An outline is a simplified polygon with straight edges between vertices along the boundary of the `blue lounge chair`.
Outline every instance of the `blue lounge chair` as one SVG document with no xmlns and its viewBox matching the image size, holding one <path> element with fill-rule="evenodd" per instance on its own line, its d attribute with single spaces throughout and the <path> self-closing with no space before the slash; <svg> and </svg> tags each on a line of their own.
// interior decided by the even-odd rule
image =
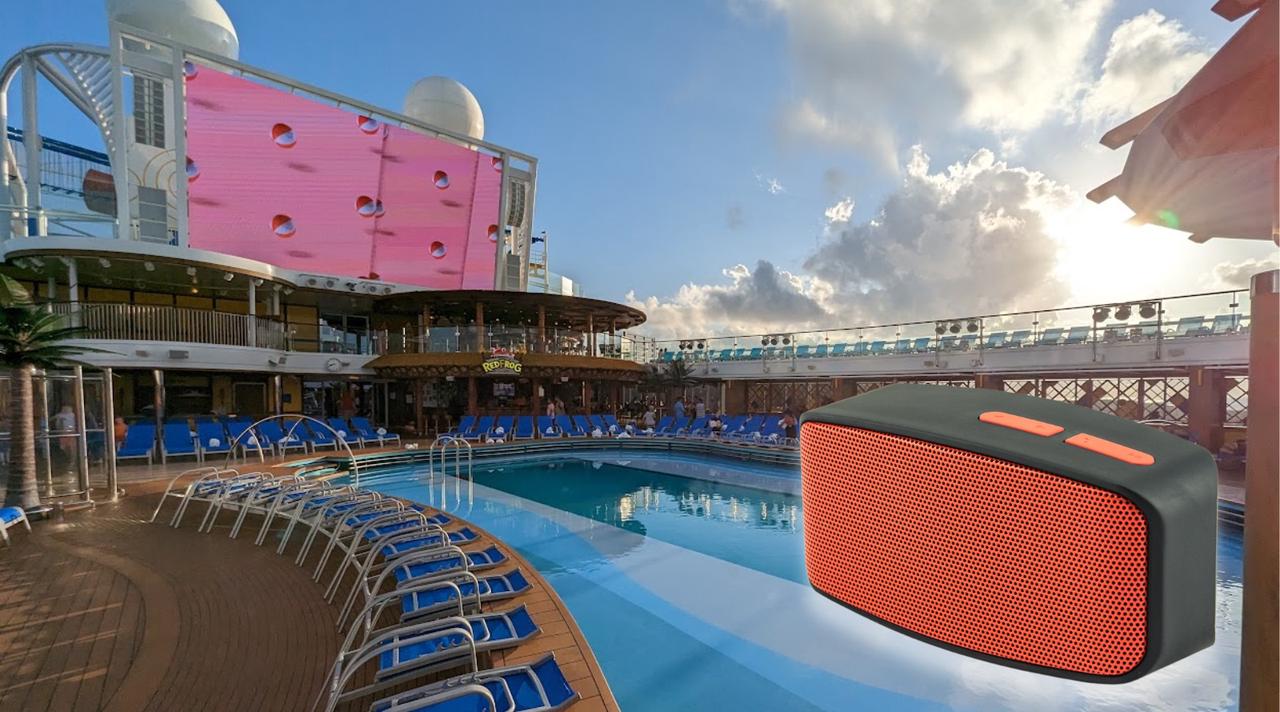
<svg viewBox="0 0 1280 712">
<path fill-rule="evenodd" d="M 674 435 L 685 426 L 688 424 L 691 419 L 687 417 L 683 418 L 671 416 L 669 425 L 665 428 L 660 429 L 656 432 L 661 435 Z"/>
<path fill-rule="evenodd" d="M 523 605 L 509 611 L 482 613 L 404 625 L 378 633 L 357 648 L 353 636 L 349 636 L 333 667 L 330 679 L 330 696 L 328 709 L 363 697 L 375 691 L 402 684 L 413 677 L 468 665 L 473 662 L 471 654 L 496 651 L 513 647 L 537 634 L 540 630 Z M 359 669 L 373 666 L 372 681 L 365 685 L 351 689 L 347 687 Z"/>
<path fill-rule="evenodd" d="M 798 358 L 809 358 L 811 355 L 811 347 L 807 344 L 803 344 L 796 347 L 795 352 L 795 356 Z"/>
<path fill-rule="evenodd" d="M 733 349 L 731 348 L 726 348 L 719 351 L 718 356 L 716 356 L 716 360 L 727 361 L 732 359 Z"/>
<path fill-rule="evenodd" d="M 1043 331 L 1035 341 L 1036 346 L 1057 345 L 1062 340 L 1064 329 L 1060 327 L 1052 327 Z"/>
<path fill-rule="evenodd" d="M 166 462 L 168 457 L 191 456 L 200 460 L 200 453 L 193 436 L 187 422 L 168 422 L 163 425 L 161 449 L 162 462 Z"/>
<path fill-rule="evenodd" d="M 605 432 L 620 432 L 623 430 L 623 426 L 619 422 L 615 416 L 611 414 L 603 414 L 601 417 L 605 425 Z"/>
<path fill-rule="evenodd" d="M 493 428 L 494 420 L 493 416 L 481 416 L 474 421 L 472 429 L 466 432 L 462 437 L 467 440 L 480 440 L 487 436 Z"/>
<path fill-rule="evenodd" d="M 554 416 L 543 416 L 536 417 L 538 436 L 542 438 L 555 438 L 560 436 L 560 431 L 556 428 Z"/>
<path fill-rule="evenodd" d="M 580 432 L 586 435 L 591 435 L 595 427 L 585 415 L 576 415 L 571 417 L 574 424 Z"/>
<path fill-rule="evenodd" d="M 313 453 L 322 447 L 333 448 L 336 452 L 339 448 L 339 443 L 332 433 L 326 427 L 304 420 L 300 420 L 290 424 L 286 426 L 286 433 L 292 432 L 307 441 L 311 446 Z"/>
<path fill-rule="evenodd" d="M 699 418 L 695 418 L 684 427 L 677 430 L 676 435 L 694 435 L 703 434 L 706 430 L 710 417 L 704 416 Z"/>
<path fill-rule="evenodd" d="M 452 549 L 424 552 L 421 556 L 407 555 L 402 563 L 396 563 L 392 572 L 398 583 L 403 584 L 409 580 L 425 576 L 448 573 L 458 570 L 469 570 L 473 571 L 494 567 L 506 562 L 507 556 L 495 546 L 491 546 L 484 550 L 465 552 L 460 556 Z"/>
<path fill-rule="evenodd" d="M 401 439 L 399 435 L 388 431 L 384 428 L 375 428 L 366 417 L 354 416 L 349 419 L 353 429 L 366 444 L 376 441 L 380 446 L 390 442 L 400 443 Z"/>
<path fill-rule="evenodd" d="M 761 415 L 753 415 L 746 418 L 735 430 L 726 433 L 727 436 L 734 439 L 752 439 L 754 433 L 759 433 L 764 422 L 765 416 Z"/>
<path fill-rule="evenodd" d="M 534 438 L 535 432 L 534 420 L 533 416 L 517 416 L 513 433 L 513 439 L 530 439 Z"/>
<path fill-rule="evenodd" d="M 909 339 L 899 339 L 894 344 L 892 349 L 893 353 L 900 354 L 908 353 L 913 350 L 912 341 Z"/>
<path fill-rule="evenodd" d="M 1076 326 L 1069 329 L 1063 342 L 1064 345 L 1069 345 L 1082 344 L 1088 342 L 1091 327 L 1085 326 Z"/>
<path fill-rule="evenodd" d="M 515 417 L 510 415 L 497 416 L 493 430 L 492 436 L 495 438 L 509 439 L 513 438 L 513 434 L 515 423 Z"/>
<path fill-rule="evenodd" d="M 958 337 L 955 335 L 947 335 L 940 338 L 937 345 L 937 348 L 942 351 L 953 350 L 956 346 Z"/>
<path fill-rule="evenodd" d="M 1159 323 L 1155 321 L 1145 321 L 1138 324 L 1135 328 L 1135 336 L 1139 338 L 1146 339 L 1156 338 L 1159 334 Z"/>
<path fill-rule="evenodd" d="M 661 353 L 661 358 L 660 360 L 664 363 L 668 363 L 674 360 L 675 353 L 670 351 L 665 351 Z"/>
<path fill-rule="evenodd" d="M 257 427 L 257 433 L 264 447 L 268 447 L 274 450 L 277 455 L 284 455 L 287 451 L 292 449 L 301 450 L 305 453 L 307 449 L 307 440 L 299 433 L 287 434 L 278 422 L 273 420 L 261 422 Z"/>
<path fill-rule="evenodd" d="M 209 454 L 218 454 L 230 452 L 232 447 L 231 442 L 223 425 L 214 421 L 201 419 L 196 421 L 196 431 L 202 457 Z"/>
<path fill-rule="evenodd" d="M 816 346 L 813 353 L 813 357 L 818 358 L 822 358 L 828 355 L 829 348 L 828 344 L 824 343 Z"/>
<path fill-rule="evenodd" d="M 754 347 L 750 350 L 748 358 L 754 360 L 760 360 L 763 356 L 763 349 L 760 347 Z"/>
<path fill-rule="evenodd" d="M 879 355 L 885 352 L 886 342 L 881 340 L 876 340 L 871 343 L 867 350 L 872 355 Z"/>
<path fill-rule="evenodd" d="M 146 458 L 149 464 L 153 461 L 153 455 L 156 442 L 156 429 L 154 423 L 144 422 L 136 422 L 128 426 L 124 440 L 120 445 L 116 454 L 116 460 Z"/>
<path fill-rule="evenodd" d="M 598 428 L 604 433 L 608 434 L 610 432 L 607 423 L 605 423 L 601 415 L 596 414 L 592 414 L 586 416 L 593 429 Z"/>
<path fill-rule="evenodd" d="M 433 616 L 443 611 L 457 608 L 459 592 L 465 602 L 480 600 L 482 604 L 514 597 L 529 589 L 532 585 L 518 568 L 506 573 L 496 573 L 478 577 L 478 591 L 476 581 L 464 575 L 454 580 L 432 578 L 421 583 L 407 581 L 392 594 L 399 599 L 402 622 L 425 616 Z"/>
<path fill-rule="evenodd" d="M 13 527 L 20 525 L 24 526 L 29 533 L 31 528 L 24 509 L 20 507 L 5 507 L 0 509 L 0 539 L 6 547 L 10 545 L 10 538 L 7 530 Z"/>
<path fill-rule="evenodd" d="M 554 712 L 563 709 L 578 699 L 578 695 L 569 684 L 556 662 L 554 654 L 549 654 L 532 664 L 518 665 L 475 672 L 439 681 L 377 701 L 371 707 L 371 712 L 488 712 L 495 709 L 501 712 Z"/>
<path fill-rule="evenodd" d="M 929 337 L 921 337 L 916 339 L 915 339 L 912 345 L 912 349 L 916 352 L 926 352 L 930 350 L 933 339 Z"/>
<path fill-rule="evenodd" d="M 566 415 L 556 415 L 555 421 L 562 434 L 571 437 L 580 437 L 586 434 L 578 427 L 578 425 Z"/>
<path fill-rule="evenodd" d="M 1008 333 L 1004 331 L 1000 331 L 988 335 L 985 344 L 985 348 L 990 349 L 995 349 L 1004 347 Z"/>
<path fill-rule="evenodd" d="M 1013 332 L 1012 332 L 1006 345 L 1007 348 L 1020 348 L 1026 344 L 1031 335 L 1031 330 L 1018 330 Z"/>
<path fill-rule="evenodd" d="M 860 341 L 853 344 L 851 352 L 853 356 L 861 356 L 866 355 L 871 352 L 868 343 L 863 341 Z M 885 342 L 879 342 L 882 349 Z"/>
<path fill-rule="evenodd" d="M 342 418 L 338 417 L 331 417 L 326 419 L 326 423 L 337 433 L 337 437 L 349 445 L 357 445 L 361 447 L 365 446 L 365 439 L 359 430 Z"/>
<path fill-rule="evenodd" d="M 476 416 L 472 415 L 464 415 L 456 426 L 445 434 L 446 435 L 457 437 L 463 437 L 474 428 L 476 420 Z"/>
<path fill-rule="evenodd" d="M 848 347 L 847 343 L 842 342 L 836 344 L 831 350 L 831 356 L 835 357 L 839 357 L 844 356 Z"/>
<path fill-rule="evenodd" d="M 959 339 L 958 346 L 959 350 L 971 350 L 977 341 L 977 334 L 966 334 Z"/>
</svg>

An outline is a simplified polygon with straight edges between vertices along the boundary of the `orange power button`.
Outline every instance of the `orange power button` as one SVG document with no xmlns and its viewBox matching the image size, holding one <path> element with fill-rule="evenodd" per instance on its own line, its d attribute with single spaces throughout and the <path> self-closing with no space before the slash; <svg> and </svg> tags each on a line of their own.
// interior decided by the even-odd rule
<svg viewBox="0 0 1280 712">
<path fill-rule="evenodd" d="M 989 411 L 981 413 L 979 417 L 980 421 L 1025 432 L 1044 437 L 1054 436 L 1065 429 L 1060 426 L 1000 411 Z"/>
<path fill-rule="evenodd" d="M 1131 464 L 1145 466 L 1154 464 L 1154 457 L 1148 453 L 1133 449 L 1114 442 L 1084 433 L 1080 433 L 1065 440 L 1065 443 L 1078 447 Z"/>
</svg>

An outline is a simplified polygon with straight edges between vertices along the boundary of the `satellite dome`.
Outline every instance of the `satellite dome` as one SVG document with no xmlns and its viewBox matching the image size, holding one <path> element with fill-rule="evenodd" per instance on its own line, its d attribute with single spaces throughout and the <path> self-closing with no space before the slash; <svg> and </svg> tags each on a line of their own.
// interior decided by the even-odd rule
<svg viewBox="0 0 1280 712">
<path fill-rule="evenodd" d="M 404 102 L 403 114 L 431 125 L 481 141 L 484 134 L 484 120 L 481 108 L 475 97 L 464 85 L 450 78 L 439 76 L 431 76 L 419 80 L 409 89 Z"/>
<path fill-rule="evenodd" d="M 238 37 L 229 17 L 217 0 L 106 0 L 107 15 L 111 21 L 134 27 L 154 35 L 176 41 L 208 53 L 238 60 L 239 46 Z"/>
</svg>

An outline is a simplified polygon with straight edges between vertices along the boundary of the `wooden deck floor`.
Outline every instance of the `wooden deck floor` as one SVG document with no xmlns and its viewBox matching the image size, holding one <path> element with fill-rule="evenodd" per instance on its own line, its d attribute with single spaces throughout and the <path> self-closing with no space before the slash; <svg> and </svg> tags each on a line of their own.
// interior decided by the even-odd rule
<svg viewBox="0 0 1280 712">
<path fill-rule="evenodd" d="M 128 498 L 55 521 L 35 523 L 33 535 L 14 531 L 14 546 L 0 549 L 0 710 L 88 710 L 133 711 L 296 710 L 310 707 L 339 647 L 335 607 L 324 603 L 322 585 L 311 582 L 310 569 L 294 567 L 292 551 L 278 557 L 271 546 L 255 547 L 248 531 L 235 541 L 226 537 L 231 517 L 210 534 L 197 533 L 193 516 L 179 530 L 147 522 L 163 484 L 134 482 Z M 493 666 L 528 662 L 552 650 L 581 699 L 570 708 L 576 712 L 619 709 L 587 644 L 563 604 L 533 568 L 503 546 L 535 584 L 530 591 L 499 606 L 526 605 L 542 632 L 522 645 L 492 659 Z M 350 709 L 366 709 L 370 699 Z"/>
</svg>

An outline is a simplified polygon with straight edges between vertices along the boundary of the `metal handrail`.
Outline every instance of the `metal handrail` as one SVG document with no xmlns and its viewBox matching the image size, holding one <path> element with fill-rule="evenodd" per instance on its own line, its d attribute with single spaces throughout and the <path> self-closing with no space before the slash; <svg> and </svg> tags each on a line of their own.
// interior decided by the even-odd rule
<svg viewBox="0 0 1280 712">
<path fill-rule="evenodd" d="M 93 339 L 115 339 L 131 341 L 166 341 L 254 347 L 285 350 L 287 342 L 285 324 L 271 318 L 181 307 L 116 303 L 89 303 L 51 302 L 46 305 L 54 313 L 70 317 L 87 329 L 87 337 Z"/>
<path fill-rule="evenodd" d="M 471 480 L 473 473 L 473 465 L 474 453 L 473 446 L 464 438 L 446 434 L 436 436 L 428 450 L 428 471 L 434 471 L 434 455 L 437 445 L 440 445 L 441 467 L 441 475 L 446 474 L 446 462 L 447 452 L 450 447 L 455 448 L 455 478 L 461 474 L 461 459 L 462 449 L 465 445 L 467 456 L 467 478 Z"/>
</svg>

